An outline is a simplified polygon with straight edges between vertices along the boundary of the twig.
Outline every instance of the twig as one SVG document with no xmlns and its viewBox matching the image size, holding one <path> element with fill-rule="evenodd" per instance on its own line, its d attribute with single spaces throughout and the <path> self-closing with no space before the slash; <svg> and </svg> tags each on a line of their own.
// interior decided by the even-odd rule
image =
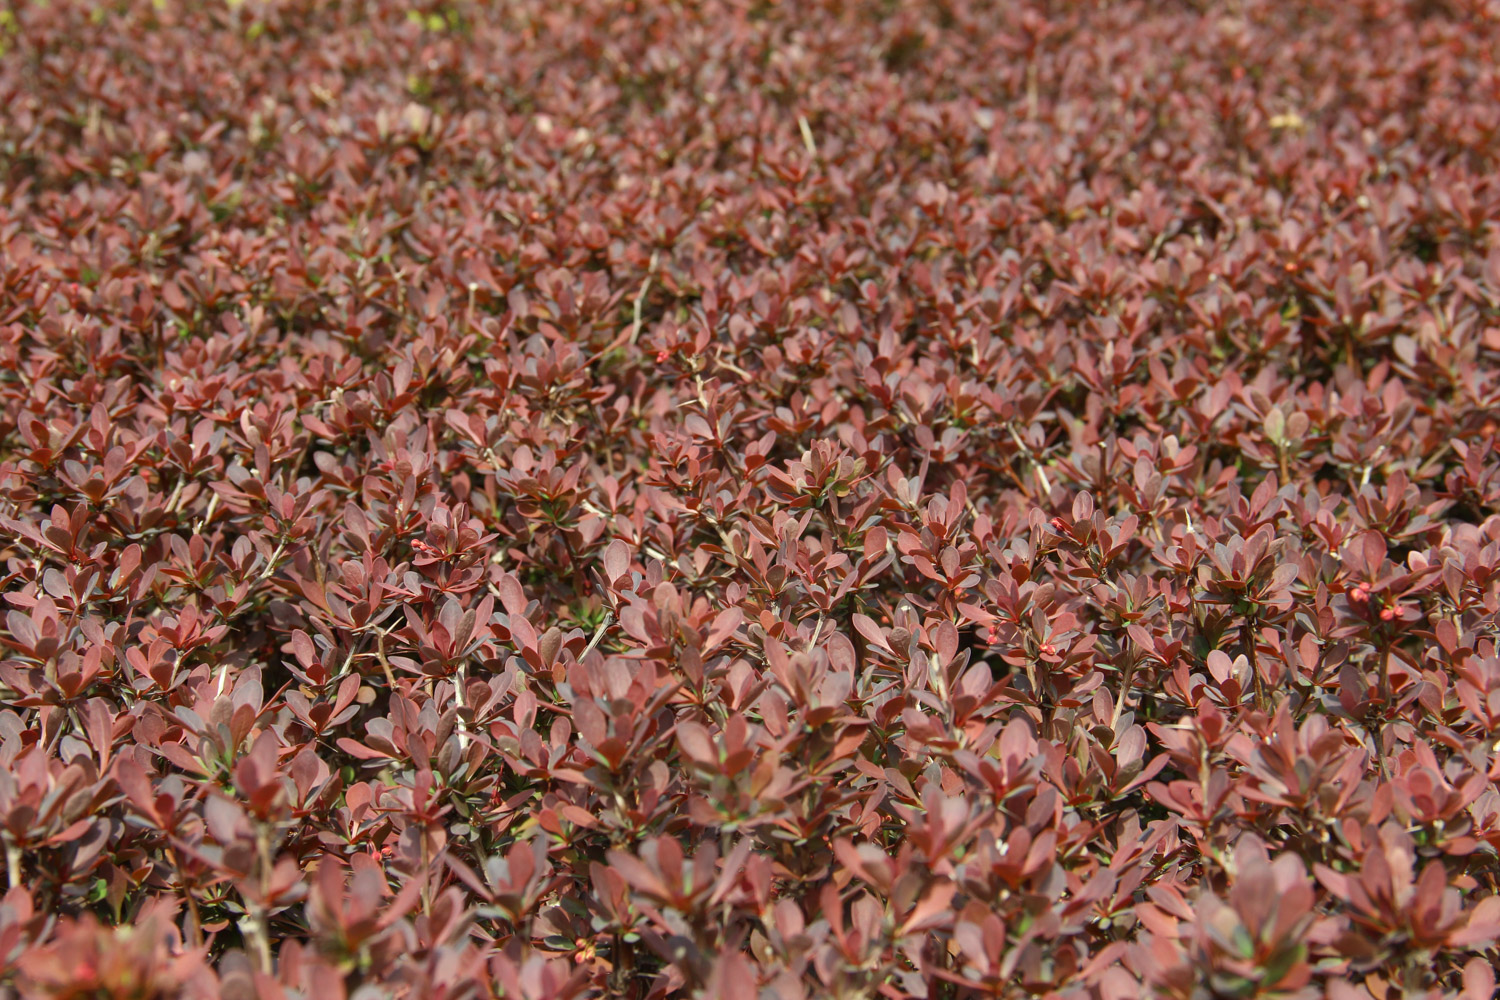
<svg viewBox="0 0 1500 1000">
<path fill-rule="evenodd" d="M 654 251 L 649 261 L 648 273 L 639 290 L 633 304 L 633 320 L 630 334 L 628 341 L 632 346 L 637 343 L 642 327 L 642 312 L 643 302 L 651 287 L 658 262 L 658 252 Z"/>
<path fill-rule="evenodd" d="M 5 838 L 5 846 L 6 866 L 8 881 L 8 888 L 14 889 L 21 886 L 21 868 L 22 852 L 20 847 L 8 834 Z"/>
<path fill-rule="evenodd" d="M 816 159 L 818 154 L 816 143 L 805 115 L 799 114 L 797 119 L 804 145 L 810 157 Z"/>
<path fill-rule="evenodd" d="M 468 748 L 470 739 L 468 727 L 463 715 L 465 707 L 464 698 L 464 693 L 467 677 L 467 658 L 457 666 L 455 685 L 455 702 L 458 710 L 457 719 L 457 735 L 461 752 L 466 752 Z"/>
<path fill-rule="evenodd" d="M 583 651 L 577 658 L 580 662 L 596 649 L 603 639 L 609 627 L 613 624 L 614 616 L 612 612 L 606 611 L 605 617 L 597 627 L 590 641 Z"/>
</svg>

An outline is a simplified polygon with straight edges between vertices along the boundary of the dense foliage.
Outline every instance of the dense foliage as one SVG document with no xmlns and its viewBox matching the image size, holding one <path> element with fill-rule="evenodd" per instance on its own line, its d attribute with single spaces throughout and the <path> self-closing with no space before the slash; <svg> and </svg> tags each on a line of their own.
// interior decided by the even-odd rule
<svg viewBox="0 0 1500 1000">
<path fill-rule="evenodd" d="M 1493 0 L 1240 0 L 1234 3 L 939 0 L 120 0 L 25 0 L 0 11 L 0 526 L 5 594 L 0 682 L 0 994 L 27 997 L 425 998 L 1304 997 L 1492 997 L 1500 933 L 1500 4 Z"/>
</svg>

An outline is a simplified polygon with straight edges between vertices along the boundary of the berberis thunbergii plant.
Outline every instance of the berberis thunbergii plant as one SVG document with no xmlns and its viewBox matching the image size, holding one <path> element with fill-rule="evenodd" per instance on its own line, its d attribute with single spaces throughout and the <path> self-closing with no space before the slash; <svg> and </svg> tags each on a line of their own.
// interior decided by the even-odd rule
<svg viewBox="0 0 1500 1000">
<path fill-rule="evenodd" d="M 24 0 L 0 10 L 0 839 L 0 998 L 813 1000 L 817 998 L 1492 998 L 1500 949 L 1500 4 L 1493 0 L 1019 0 Z"/>
</svg>

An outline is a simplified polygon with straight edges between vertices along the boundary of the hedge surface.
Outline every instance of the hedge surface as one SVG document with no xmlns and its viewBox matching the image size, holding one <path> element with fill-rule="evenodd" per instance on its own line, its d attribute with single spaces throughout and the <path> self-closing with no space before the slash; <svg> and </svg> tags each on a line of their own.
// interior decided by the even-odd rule
<svg viewBox="0 0 1500 1000">
<path fill-rule="evenodd" d="M 0 995 L 44 998 L 1020 998 L 1491 998 L 1500 954 L 1500 453 L 1500 4 L 1493 0 L 1239 0 L 1233 3 L 938 0 L 230 0 L 29 0 L 0 11 L 0 547 L 5 601 L 0 668 Z"/>
</svg>

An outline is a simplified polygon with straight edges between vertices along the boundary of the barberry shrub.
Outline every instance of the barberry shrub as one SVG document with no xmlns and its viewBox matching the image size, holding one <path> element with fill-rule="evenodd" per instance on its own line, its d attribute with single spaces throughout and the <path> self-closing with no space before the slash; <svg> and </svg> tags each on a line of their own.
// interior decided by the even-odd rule
<svg viewBox="0 0 1500 1000">
<path fill-rule="evenodd" d="M 37 0 L 0 11 L 0 848 L 0 995 L 33 998 L 628 998 L 1492 998 L 1500 949 L 1500 7 L 1495 0 L 1134 0 L 506 0 Z"/>
</svg>

